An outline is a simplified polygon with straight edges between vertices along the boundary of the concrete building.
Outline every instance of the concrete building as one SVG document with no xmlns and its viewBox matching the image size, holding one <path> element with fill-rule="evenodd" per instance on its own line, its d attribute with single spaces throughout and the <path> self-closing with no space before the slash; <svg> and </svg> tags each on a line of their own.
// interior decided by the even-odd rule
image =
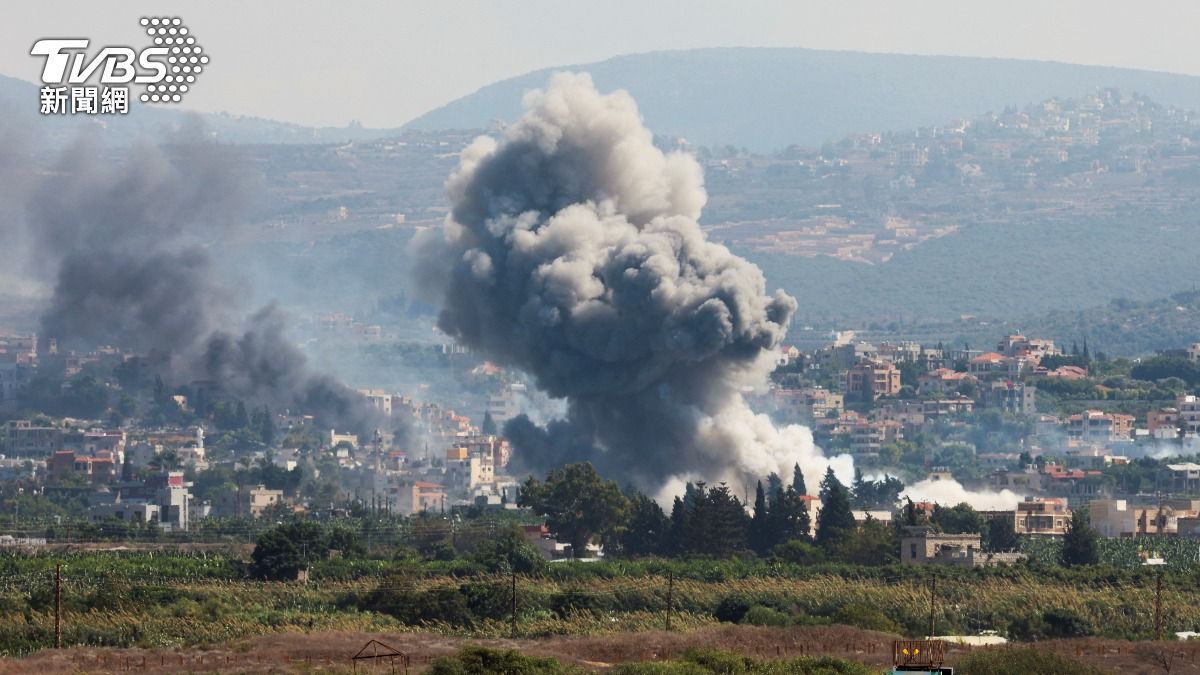
<svg viewBox="0 0 1200 675">
<path fill-rule="evenodd" d="M 110 518 L 126 522 L 157 523 L 161 521 L 161 511 L 159 505 L 145 500 L 133 500 L 129 501 L 118 501 L 96 504 L 89 509 L 89 517 L 92 522 L 98 522 Z"/>
<path fill-rule="evenodd" d="M 376 410 L 386 416 L 390 417 L 393 413 L 393 397 L 381 389 L 360 389 L 359 391 Z"/>
<path fill-rule="evenodd" d="M 359 446 L 359 440 L 357 434 L 351 433 L 338 433 L 335 429 L 330 429 L 329 434 L 329 446 L 333 447 L 343 443 L 349 444 L 352 448 L 357 449 Z"/>
<path fill-rule="evenodd" d="M 1001 564 L 1012 564 L 1024 558 L 1021 553 L 987 553 L 982 550 L 980 534 L 950 534 L 938 533 L 927 527 L 906 527 L 901 538 L 901 560 L 903 565 L 943 565 L 972 567 L 991 566 Z"/>
<path fill-rule="evenodd" d="M 212 515 L 226 517 L 247 517 L 259 518 L 270 508 L 283 502 L 283 491 L 268 489 L 262 485 L 255 486 L 242 486 L 235 490 L 228 490 L 217 495 L 212 504 Z"/>
<path fill-rule="evenodd" d="M 1176 401 L 1176 408 L 1178 412 L 1178 419 L 1179 431 L 1188 436 L 1200 436 L 1200 397 L 1193 395 L 1178 395 Z"/>
<path fill-rule="evenodd" d="M 776 388 L 771 390 L 770 395 L 776 409 L 784 413 L 788 421 L 810 422 L 839 414 L 844 410 L 844 395 L 821 387 L 804 387 L 802 388 Z"/>
<path fill-rule="evenodd" d="M 900 391 L 901 386 L 900 377 L 900 371 L 894 364 L 868 360 L 861 362 L 847 370 L 844 376 L 844 391 L 847 396 L 861 401 L 872 401 L 883 396 L 896 396 Z"/>
<path fill-rule="evenodd" d="M 1031 415 L 1036 413 L 1036 387 L 1020 382 L 1009 380 L 992 381 L 984 390 L 983 395 L 985 405 L 998 408 L 1014 414 Z"/>
<path fill-rule="evenodd" d="M 1164 499 L 1159 504 L 1135 506 L 1122 499 L 1094 500 L 1089 503 L 1089 507 L 1092 524 L 1103 537 L 1181 536 L 1186 536 L 1191 520 L 1200 516 L 1200 500 L 1182 499 Z"/>
<path fill-rule="evenodd" d="M 1160 478 L 1159 489 L 1180 494 L 1200 495 L 1200 464 L 1188 462 L 1167 465 Z"/>
<path fill-rule="evenodd" d="M 510 420 L 525 412 L 524 405 L 526 394 L 526 386 L 522 383 L 513 383 L 505 386 L 498 392 L 489 396 L 487 412 L 499 430 Z"/>
<path fill-rule="evenodd" d="M 47 461 L 47 473 L 51 482 L 58 482 L 69 479 L 75 479 L 94 484 L 102 484 L 111 482 L 117 476 L 115 460 L 110 456 L 95 457 L 78 455 L 72 450 L 56 451 Z"/>
<path fill-rule="evenodd" d="M 1042 498 L 1026 497 L 1023 501 L 1017 504 L 1016 508 L 1014 529 L 1018 534 L 1036 537 L 1064 537 L 1071 518 L 1071 513 L 1067 506 L 1066 498 Z"/>
<path fill-rule="evenodd" d="M 919 394 L 924 395 L 945 394 L 956 391 L 967 382 L 977 382 L 977 378 L 969 373 L 963 372 L 958 372 L 948 368 L 936 368 L 918 377 L 916 385 Z"/>
<path fill-rule="evenodd" d="M 1070 440 L 1085 442 L 1104 442 L 1131 438 L 1135 416 L 1118 413 L 1107 413 L 1096 410 L 1090 410 L 1067 417 L 1067 433 Z"/>
<path fill-rule="evenodd" d="M 407 515 L 428 511 L 440 511 L 444 509 L 447 496 L 444 486 L 438 483 L 422 481 L 414 481 L 410 484 L 402 485 L 399 494 L 399 509 L 402 514 Z"/>
<path fill-rule="evenodd" d="M 30 420 L 10 420 L 4 426 L 3 445 L 3 453 L 10 457 L 28 457 L 42 459 L 46 457 L 56 450 L 61 449 L 63 438 L 62 430 L 53 426 L 34 425 Z"/>
</svg>

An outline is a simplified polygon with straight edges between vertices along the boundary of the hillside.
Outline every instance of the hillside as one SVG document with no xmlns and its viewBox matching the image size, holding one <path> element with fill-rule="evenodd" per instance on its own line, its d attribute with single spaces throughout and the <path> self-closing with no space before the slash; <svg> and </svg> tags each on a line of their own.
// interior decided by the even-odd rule
<svg viewBox="0 0 1200 675">
<path fill-rule="evenodd" d="M 625 88 L 633 94 L 649 127 L 657 132 L 682 135 L 695 145 L 731 144 L 767 152 L 792 144 L 817 146 L 855 132 L 915 128 L 1057 96 L 1088 93 L 1100 87 L 1115 86 L 1185 108 L 1200 108 L 1200 78 L 1147 71 L 1020 60 L 858 53 L 801 49 L 725 48 L 659 52 L 622 56 L 599 62 L 546 69 L 497 82 L 410 121 L 406 129 L 483 128 L 496 119 L 512 120 L 519 114 L 522 93 L 543 85 L 551 72 L 564 69 L 588 71 L 602 90 Z"/>
<path fill-rule="evenodd" d="M 1020 221 L 1007 224 L 979 224 L 900 253 L 884 264 L 866 265 L 823 257 L 809 258 L 760 254 L 747 255 L 764 269 L 770 284 L 787 290 L 799 299 L 798 317 L 804 322 L 952 319 L 964 314 L 997 318 L 1013 318 L 1053 311 L 1096 306 L 1117 297 L 1138 301 L 1150 300 L 1191 285 L 1197 278 L 1195 262 L 1200 246 L 1200 224 L 1195 216 L 1137 218 L 1133 217 L 1060 222 Z"/>
<path fill-rule="evenodd" d="M 1200 292 L 1190 290 L 1180 292 L 1167 297 L 1141 302 L 1118 298 L 1105 305 L 1082 310 L 1053 312 L 1021 323 L 1032 334 L 1049 336 L 1065 345 L 1086 336 L 1090 344 L 1111 355 L 1139 356 L 1166 349 L 1180 349 L 1200 340 Z"/>
</svg>

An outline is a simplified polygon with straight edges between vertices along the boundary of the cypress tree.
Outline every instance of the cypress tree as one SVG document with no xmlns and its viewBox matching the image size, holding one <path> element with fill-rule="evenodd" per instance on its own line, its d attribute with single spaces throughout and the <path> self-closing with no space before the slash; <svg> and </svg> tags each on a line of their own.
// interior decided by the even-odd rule
<svg viewBox="0 0 1200 675">
<path fill-rule="evenodd" d="M 750 524 L 749 541 L 751 548 L 760 555 L 766 555 L 772 545 L 772 533 L 770 529 L 770 521 L 766 498 L 762 482 L 758 480 L 755 496 L 753 517 Z"/>
<path fill-rule="evenodd" d="M 798 463 L 794 464 L 793 472 L 792 489 L 795 490 L 797 494 L 802 496 L 807 494 L 807 490 L 803 473 Z"/>
<path fill-rule="evenodd" d="M 783 482 L 780 476 L 776 472 L 771 472 L 767 478 L 766 494 L 769 506 L 773 506 L 783 496 L 784 488 Z"/>
<path fill-rule="evenodd" d="M 1091 526 L 1089 514 L 1085 507 L 1074 511 L 1063 542 L 1062 556 L 1064 565 L 1070 567 L 1084 565 L 1094 565 L 1099 563 L 1098 538 L 1098 532 Z"/>
<path fill-rule="evenodd" d="M 817 521 L 816 543 L 827 547 L 837 542 L 855 529 L 855 523 L 851 508 L 848 490 L 836 477 L 831 467 L 826 472 L 820 491 L 822 506 Z"/>
</svg>

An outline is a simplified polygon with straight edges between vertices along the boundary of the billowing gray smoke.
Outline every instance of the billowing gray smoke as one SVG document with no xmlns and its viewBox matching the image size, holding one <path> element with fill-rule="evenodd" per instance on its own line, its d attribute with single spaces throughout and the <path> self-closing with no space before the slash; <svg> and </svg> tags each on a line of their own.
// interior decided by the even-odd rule
<svg viewBox="0 0 1200 675">
<path fill-rule="evenodd" d="M 100 343 L 169 354 L 186 353 L 198 341 L 231 318 L 224 312 L 231 298 L 217 282 L 208 253 L 200 244 L 224 233 L 246 200 L 233 155 L 216 144 L 200 143 L 171 148 L 179 155 L 174 161 L 160 148 L 138 147 L 121 164 L 109 165 L 97 145 L 84 141 L 69 148 L 30 199 L 30 226 L 40 255 L 56 273 L 54 295 L 43 317 L 43 332 L 68 344 L 91 346 Z"/>
<path fill-rule="evenodd" d="M 505 429 L 516 445 L 515 460 L 532 471 L 586 458 L 611 476 L 635 482 L 646 489 L 668 489 L 691 477 L 737 481 L 782 470 L 798 460 L 810 475 L 824 470 L 825 462 L 802 426 L 777 431 L 765 417 L 751 413 L 740 390 L 764 382 L 797 303 L 781 291 L 767 295 L 761 270 L 720 245 L 706 241 L 697 221 L 706 199 L 700 166 L 690 155 L 657 150 L 631 98 L 623 92 L 600 95 L 587 75 L 557 74 L 545 89 L 526 96 L 527 113 L 497 140 L 482 137 L 467 148 L 446 187 L 453 208 L 442 231 L 417 242 L 420 280 L 436 290 L 443 305 L 438 324 L 443 330 L 495 360 L 531 373 L 540 389 L 568 401 L 567 417 L 541 428 L 520 417 Z"/>
<path fill-rule="evenodd" d="M 200 140 L 134 149 L 119 163 L 105 157 L 95 145 L 83 141 L 69 148 L 47 177 L 30 190 L 27 222 L 36 259 L 54 274 L 53 295 L 43 316 L 43 332 L 68 347 L 107 344 L 154 353 L 168 359 L 174 380 L 206 380 L 227 395 L 280 408 L 302 409 L 340 427 L 366 430 L 373 412 L 362 396 L 328 377 L 311 372 L 302 353 L 284 337 L 284 319 L 273 306 L 242 320 L 229 285 L 219 280 L 206 245 L 226 233 L 248 201 L 247 181 L 231 148 Z"/>
</svg>

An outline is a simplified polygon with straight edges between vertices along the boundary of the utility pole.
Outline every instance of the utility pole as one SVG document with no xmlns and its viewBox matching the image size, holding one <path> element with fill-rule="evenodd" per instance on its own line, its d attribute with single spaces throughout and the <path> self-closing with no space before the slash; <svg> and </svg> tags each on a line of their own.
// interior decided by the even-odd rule
<svg viewBox="0 0 1200 675">
<path fill-rule="evenodd" d="M 935 627 L 935 612 L 937 589 L 937 578 L 934 576 L 931 583 L 930 598 L 929 632 L 931 640 L 936 634 Z"/>
<path fill-rule="evenodd" d="M 1155 627 L 1156 641 L 1162 641 L 1163 626 L 1162 607 L 1162 582 L 1163 576 L 1161 566 L 1158 571 L 1156 582 L 1155 613 Z"/>
<path fill-rule="evenodd" d="M 55 648 L 60 650 L 61 646 L 61 564 L 56 564 L 55 571 Z"/>
<path fill-rule="evenodd" d="M 511 571 L 511 637 L 516 639 L 517 633 L 517 599 L 516 572 L 514 567 Z"/>
<path fill-rule="evenodd" d="M 1155 590 L 1155 634 L 1157 642 L 1162 640 L 1163 619 L 1162 612 L 1162 592 L 1163 568 L 1166 564 L 1164 559 L 1159 557 L 1157 553 L 1153 553 L 1141 564 L 1144 566 L 1153 566 L 1157 567 L 1156 583 Z"/>
<path fill-rule="evenodd" d="M 666 623 L 665 621 L 666 630 L 671 631 L 671 622 L 673 610 L 673 571 L 668 571 L 668 578 L 667 604 L 666 617 Z"/>
</svg>

